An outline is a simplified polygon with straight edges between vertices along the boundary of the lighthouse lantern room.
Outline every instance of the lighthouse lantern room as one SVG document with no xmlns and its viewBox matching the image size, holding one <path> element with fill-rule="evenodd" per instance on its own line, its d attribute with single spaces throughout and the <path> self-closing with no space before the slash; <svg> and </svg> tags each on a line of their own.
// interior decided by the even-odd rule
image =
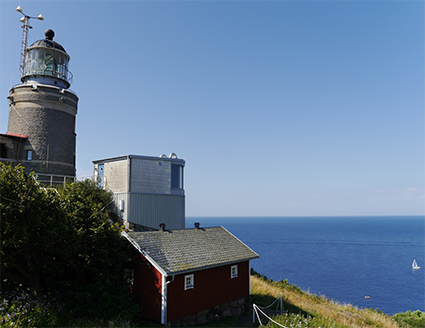
<svg viewBox="0 0 425 328">
<path fill-rule="evenodd" d="M 68 88 L 72 82 L 72 74 L 68 69 L 68 65 L 70 57 L 62 46 L 53 40 L 55 34 L 53 30 L 49 29 L 45 31 L 45 39 L 39 40 L 26 49 L 25 60 L 21 80 L 24 84 L 41 84 L 57 86 L 64 88 Z"/>
</svg>

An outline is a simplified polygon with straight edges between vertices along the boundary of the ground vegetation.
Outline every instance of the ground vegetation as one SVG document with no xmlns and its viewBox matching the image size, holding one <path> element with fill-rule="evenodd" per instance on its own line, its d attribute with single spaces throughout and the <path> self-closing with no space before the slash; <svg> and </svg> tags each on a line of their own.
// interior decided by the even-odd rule
<svg viewBox="0 0 425 328">
<path fill-rule="evenodd" d="M 302 290 L 295 285 L 289 284 L 287 280 L 279 281 L 274 281 L 259 273 L 252 271 L 251 280 L 251 286 L 252 290 L 251 301 L 262 306 L 270 305 L 281 294 L 286 313 L 284 315 L 280 314 L 276 314 L 272 317 L 278 324 L 269 321 L 266 327 L 282 327 L 280 325 L 287 327 L 319 327 L 324 328 L 329 327 L 340 328 L 344 327 L 361 328 L 371 327 L 388 328 L 406 327 L 407 328 L 417 328 L 424 327 L 423 322 L 425 313 L 418 311 L 412 313 L 409 311 L 405 314 L 397 314 L 391 317 L 378 309 L 373 309 L 369 308 L 361 309 L 351 304 L 342 304 L 336 301 L 328 299 L 325 295 L 316 295 Z"/>
<path fill-rule="evenodd" d="M 0 310 L 3 325 L 19 326 L 26 325 L 57 326 L 68 320 L 67 315 L 76 318 L 122 319 L 132 317 L 138 310 L 131 298 L 128 286 L 123 277 L 124 268 L 131 260 L 129 245 L 120 236 L 123 227 L 113 221 L 113 214 L 109 208 L 112 198 L 110 193 L 98 187 L 96 182 L 88 180 L 67 184 L 60 188 L 48 188 L 39 184 L 34 174 L 26 174 L 22 166 L 13 166 L 1 164 L 0 170 L 1 256 L 1 287 Z"/>
</svg>

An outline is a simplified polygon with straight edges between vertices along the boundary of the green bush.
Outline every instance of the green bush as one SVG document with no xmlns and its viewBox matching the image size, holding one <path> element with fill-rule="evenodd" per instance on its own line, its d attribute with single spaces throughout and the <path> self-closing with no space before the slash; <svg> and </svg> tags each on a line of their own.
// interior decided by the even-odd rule
<svg viewBox="0 0 425 328">
<path fill-rule="evenodd" d="M 418 310 L 413 312 L 409 311 L 408 311 L 404 313 L 398 313 L 393 316 L 394 319 L 403 327 L 421 328 L 425 327 L 425 312 L 422 312 Z"/>
<path fill-rule="evenodd" d="M 13 320 L 21 325 L 36 318 L 27 316 L 38 313 L 50 313 L 46 318 L 59 317 L 55 314 L 63 307 L 62 312 L 70 313 L 74 316 L 106 319 L 129 318 L 137 312 L 137 308 L 124 279 L 124 269 L 131 260 L 130 246 L 121 236 L 122 227 L 117 223 L 112 222 L 113 215 L 109 207 L 113 198 L 110 193 L 98 187 L 96 183 L 88 180 L 69 184 L 58 190 L 45 189 L 40 186 L 33 174 L 26 175 L 22 166 L 9 166 L 1 164 L 0 169 L 1 255 L 1 266 L 3 310 L 8 321 Z M 56 301 L 57 308 L 53 308 L 43 301 L 50 295 L 61 295 Z M 17 299 L 10 291 L 18 291 L 31 296 Z M 45 320 L 43 316 L 36 315 L 38 321 Z M 46 319 L 46 327 L 52 322 Z M 28 304 L 39 304 L 34 308 Z"/>
</svg>

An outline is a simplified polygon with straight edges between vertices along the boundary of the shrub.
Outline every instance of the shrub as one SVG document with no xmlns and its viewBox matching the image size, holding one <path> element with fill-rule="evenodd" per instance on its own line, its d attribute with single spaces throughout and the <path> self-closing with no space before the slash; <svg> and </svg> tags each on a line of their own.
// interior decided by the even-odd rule
<svg viewBox="0 0 425 328">
<path fill-rule="evenodd" d="M 395 320 L 403 327 L 421 328 L 425 327 L 425 312 L 422 312 L 418 310 L 413 312 L 409 311 L 408 311 L 404 313 L 398 313 L 393 316 L 394 321 Z"/>
<path fill-rule="evenodd" d="M 1 251 L 2 291 L 21 291 L 38 297 L 30 299 L 9 293 L 3 295 L 5 316 L 8 322 L 18 322 L 18 326 L 34 319 L 29 315 L 45 313 L 57 313 L 58 308 L 52 308 L 45 303 L 45 297 L 52 295 L 62 295 L 59 303 L 75 316 L 111 319 L 129 317 L 137 312 L 137 307 L 132 300 L 129 289 L 124 280 L 124 269 L 132 257 L 129 244 L 120 235 L 122 227 L 111 220 L 112 214 L 109 208 L 112 198 L 110 193 L 98 187 L 96 183 L 88 180 L 69 184 L 59 190 L 48 190 L 40 186 L 33 174 L 27 175 L 22 166 L 11 167 L 0 163 L 0 173 Z M 38 304 L 34 309 L 33 304 Z"/>
<path fill-rule="evenodd" d="M 55 297 L 46 295 L 42 298 L 34 296 L 33 294 L 28 291 L 16 291 L 12 292 L 2 292 L 0 295 L 0 306 L 1 326 L 5 327 L 42 326 L 57 326 L 61 325 L 60 315 L 61 311 L 61 308 Z"/>
</svg>

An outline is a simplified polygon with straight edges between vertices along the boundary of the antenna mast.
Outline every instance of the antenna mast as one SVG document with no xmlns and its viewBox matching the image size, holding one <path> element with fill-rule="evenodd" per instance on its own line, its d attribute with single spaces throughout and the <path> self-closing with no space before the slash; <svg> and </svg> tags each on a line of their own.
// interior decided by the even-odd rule
<svg viewBox="0 0 425 328">
<path fill-rule="evenodd" d="M 21 48 L 20 64 L 20 68 L 21 78 L 24 74 L 24 72 L 26 53 L 27 44 L 28 30 L 33 28 L 29 25 L 29 21 L 31 18 L 35 18 L 39 20 L 44 20 L 43 16 L 41 14 L 37 17 L 32 17 L 25 14 L 22 9 L 19 5 L 16 9 L 16 11 L 20 12 L 24 17 L 19 20 L 24 24 L 21 26 L 23 29 Z"/>
</svg>

